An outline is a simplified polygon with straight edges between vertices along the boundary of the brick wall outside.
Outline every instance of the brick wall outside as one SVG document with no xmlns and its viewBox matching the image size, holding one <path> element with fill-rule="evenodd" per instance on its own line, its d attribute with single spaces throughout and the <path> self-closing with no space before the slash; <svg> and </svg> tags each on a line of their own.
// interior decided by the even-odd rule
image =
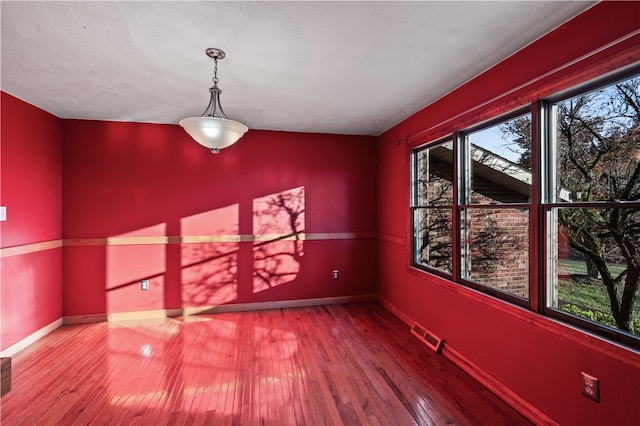
<svg viewBox="0 0 640 426">
<path fill-rule="evenodd" d="M 462 210 L 463 226 L 463 234 L 466 230 L 466 238 L 462 241 L 466 245 L 468 256 L 463 257 L 466 274 L 466 279 L 524 298 L 528 298 L 529 287 L 529 212 L 525 209 L 491 207 L 508 203 L 528 203 L 529 195 L 519 193 L 478 176 L 474 176 L 471 197 L 475 208 Z M 429 183 L 422 186 L 423 195 L 430 199 L 430 205 L 451 204 L 452 183 L 451 164 L 431 159 L 429 166 Z"/>
</svg>

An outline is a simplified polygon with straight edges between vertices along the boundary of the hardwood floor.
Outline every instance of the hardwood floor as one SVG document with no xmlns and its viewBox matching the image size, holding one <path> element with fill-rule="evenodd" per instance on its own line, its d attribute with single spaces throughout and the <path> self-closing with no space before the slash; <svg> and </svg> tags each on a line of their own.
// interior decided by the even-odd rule
<svg viewBox="0 0 640 426">
<path fill-rule="evenodd" d="M 1 425 L 163 425 L 411 425 L 415 424 L 518 425 L 531 423 L 441 355 L 432 352 L 410 333 L 408 326 L 377 304 L 350 304 L 195 316 L 183 318 L 125 321 L 67 326 L 56 330 L 13 357 L 13 389 L 1 399 Z"/>
</svg>

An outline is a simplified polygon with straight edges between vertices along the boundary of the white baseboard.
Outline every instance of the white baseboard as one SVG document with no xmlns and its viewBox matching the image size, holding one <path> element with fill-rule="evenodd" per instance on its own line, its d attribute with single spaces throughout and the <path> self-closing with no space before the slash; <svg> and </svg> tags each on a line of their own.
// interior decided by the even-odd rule
<svg viewBox="0 0 640 426">
<path fill-rule="evenodd" d="M 377 300 L 377 295 L 360 295 L 356 296 L 346 296 L 308 299 L 301 299 L 280 301 L 260 302 L 211 306 L 187 308 L 183 308 L 183 315 L 186 316 L 201 314 L 219 313 L 226 312 L 236 312 L 260 310 L 303 307 L 312 306 L 366 302 L 373 302 Z"/>
<path fill-rule="evenodd" d="M 449 345 L 445 343 L 442 350 L 443 355 L 450 360 L 457 366 L 463 370 L 494 393 L 508 404 L 537 425 L 559 425 L 554 421 L 541 411 L 507 387 L 487 373 Z"/>
<path fill-rule="evenodd" d="M 44 336 L 63 325 L 63 320 L 64 319 L 60 318 L 22 339 L 18 342 L 6 348 L 0 352 L 0 356 L 5 357 L 11 357 L 31 344 L 35 342 Z"/>
<path fill-rule="evenodd" d="M 508 404 L 537 425 L 557 425 L 557 422 L 554 421 L 541 411 L 471 361 L 462 354 L 454 349 L 445 339 L 442 349 L 442 354 L 456 365 L 482 384 Z M 415 321 L 405 314 L 392 304 L 383 298 L 378 296 L 378 302 L 410 327 Z"/>
<path fill-rule="evenodd" d="M 393 314 L 410 327 L 416 322 L 393 305 L 383 298 L 378 296 L 378 303 L 382 305 L 382 306 Z"/>
<path fill-rule="evenodd" d="M 357 296 L 347 296 L 279 301 L 236 304 L 189 308 L 180 308 L 106 314 L 88 314 L 62 317 L 33 333 L 25 338 L 1 351 L 0 356 L 5 357 L 10 357 L 64 324 L 77 324 L 124 320 L 156 318 L 185 316 L 201 314 L 229 312 L 238 312 L 256 310 L 288 308 L 364 302 L 372 302 L 378 300 L 377 295 L 359 295 Z"/>
<path fill-rule="evenodd" d="M 63 322 L 65 325 L 70 324 L 81 324 L 90 323 L 103 322 L 107 321 L 107 314 L 82 314 L 84 315 L 63 316 Z"/>
<path fill-rule="evenodd" d="M 211 306 L 192 307 L 128 312 L 104 314 L 90 314 L 64 317 L 64 324 L 75 324 L 99 322 L 144 319 L 156 318 L 175 317 L 228 312 L 237 312 L 272 309 L 290 308 L 312 306 L 353 303 L 362 302 L 373 302 L 377 301 L 377 295 L 359 295 L 357 296 L 347 296 L 320 298 L 262 302 L 231 304 Z"/>
<path fill-rule="evenodd" d="M 106 316 L 108 321 L 113 321 L 132 320 L 143 319 L 164 318 L 171 317 L 182 316 L 184 310 L 180 309 L 162 309 L 158 310 L 139 311 L 116 313 L 111 313 Z"/>
</svg>

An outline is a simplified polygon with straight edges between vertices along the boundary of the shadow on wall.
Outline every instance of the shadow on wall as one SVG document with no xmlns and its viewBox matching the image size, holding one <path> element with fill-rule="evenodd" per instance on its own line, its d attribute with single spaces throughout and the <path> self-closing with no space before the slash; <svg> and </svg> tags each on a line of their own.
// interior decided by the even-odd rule
<svg viewBox="0 0 640 426">
<path fill-rule="evenodd" d="M 240 234 L 240 209 L 238 203 L 186 217 L 180 219 L 180 237 L 167 236 L 167 224 L 158 224 L 109 238 L 106 250 L 106 291 L 107 313 L 160 309 L 172 305 L 167 294 L 168 274 L 174 261 L 170 246 L 176 244 L 180 246 L 179 263 L 181 296 L 181 307 L 203 307 L 235 302 L 243 289 L 254 294 L 294 281 L 298 275 L 304 251 L 305 207 L 305 187 L 298 187 L 252 200 L 252 234 Z M 252 262 L 252 286 L 251 290 L 239 288 L 239 272 Z M 149 280 L 149 290 L 144 297 L 140 297 L 140 280 Z"/>
</svg>

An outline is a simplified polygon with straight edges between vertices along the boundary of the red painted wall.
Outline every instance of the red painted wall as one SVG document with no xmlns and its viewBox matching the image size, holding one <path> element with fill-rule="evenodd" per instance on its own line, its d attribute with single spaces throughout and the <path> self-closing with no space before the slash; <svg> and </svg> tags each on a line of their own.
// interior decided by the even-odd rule
<svg viewBox="0 0 640 426">
<path fill-rule="evenodd" d="M 461 128 L 526 104 L 533 100 L 640 59 L 640 2 L 605 2 L 599 4 L 388 131 L 379 138 L 378 153 L 379 168 L 378 229 L 384 238 L 379 241 L 378 266 L 379 294 L 406 316 L 421 323 L 437 335 L 445 339 L 448 345 L 533 406 L 562 425 L 640 424 L 640 411 L 637 407 L 637 387 L 640 382 L 640 356 L 635 352 L 625 350 L 598 339 L 556 324 L 538 315 L 470 291 L 447 281 L 422 272 L 412 271 L 409 265 L 409 177 L 408 164 L 411 147 L 445 135 L 453 128 Z M 601 386 L 601 403 L 595 403 L 580 394 L 580 371 L 599 377 Z M 627 38 L 602 50 L 615 40 Z"/>
<path fill-rule="evenodd" d="M 290 133 L 252 130 L 235 145 L 215 155 L 196 143 L 177 125 L 138 124 L 134 123 L 64 120 L 63 169 L 64 239 L 72 245 L 64 248 L 64 315 L 74 315 L 174 308 L 368 294 L 375 293 L 375 270 L 371 266 L 376 254 L 376 239 L 359 233 L 374 234 L 377 226 L 376 203 L 376 139 L 368 137 Z M 316 240 L 274 242 L 270 241 L 213 243 L 182 243 L 174 238 L 167 244 L 157 238 L 172 237 L 262 235 L 287 235 L 294 230 L 308 234 L 327 234 Z M 153 238 L 153 244 L 123 245 L 112 239 Z M 151 291 L 140 291 L 140 279 L 150 279 Z M 331 280 L 332 269 L 340 269 L 339 280 Z M 340 233 L 350 233 L 348 239 L 330 239 Z"/>
<path fill-rule="evenodd" d="M 411 146 L 445 134 L 453 126 L 479 121 L 581 80 L 638 59 L 638 35 L 572 65 L 575 60 L 638 30 L 639 2 L 603 2 L 377 138 L 251 131 L 237 145 L 213 156 L 190 139 L 179 126 L 70 120 L 60 120 L 2 92 L 1 204 L 9 206 L 9 221 L 0 224 L 2 248 L 66 238 L 68 247 L 2 258 L 0 350 L 61 316 L 154 309 L 365 294 L 376 291 L 406 315 L 426 325 L 469 360 L 561 424 L 639 424 L 640 416 L 634 405 L 640 378 L 638 356 L 568 329 L 562 333 L 549 320 L 465 290 L 444 280 L 408 270 L 408 159 Z M 327 234 L 319 240 L 181 244 L 175 240 L 150 244 L 129 244 L 147 238 L 282 234 L 292 227 L 309 234 Z M 602 400 L 599 405 L 579 395 L 579 371 L 600 377 Z M 271 209 L 280 198 L 296 214 L 294 221 L 284 208 Z M 379 242 L 354 233 L 377 232 L 383 237 Z M 139 291 L 139 279 L 150 279 L 150 291 Z M 331 280 L 331 270 L 340 269 L 340 280 Z M 338 233 L 350 233 L 351 238 L 331 239 Z"/>
<path fill-rule="evenodd" d="M 1 91 L 1 139 L 0 204 L 7 207 L 7 222 L 0 222 L 0 245 L 2 249 L 30 244 L 60 240 L 62 236 L 61 165 L 61 120 L 6 93 Z M 61 247 L 47 250 L 12 256 L 3 256 L 1 260 L 0 285 L 0 350 L 4 349 L 61 317 L 62 309 Z"/>
</svg>

